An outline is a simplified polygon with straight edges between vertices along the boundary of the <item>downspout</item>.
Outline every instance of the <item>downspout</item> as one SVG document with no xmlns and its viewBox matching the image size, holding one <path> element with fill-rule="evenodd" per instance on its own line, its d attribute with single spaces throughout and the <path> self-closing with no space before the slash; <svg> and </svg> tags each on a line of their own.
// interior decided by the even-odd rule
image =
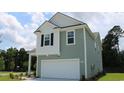
<svg viewBox="0 0 124 93">
<path fill-rule="evenodd" d="M 85 79 L 89 78 L 88 77 L 87 68 L 87 48 L 86 41 L 87 43 L 86 38 L 86 33 L 85 26 L 83 26 L 84 38 L 84 58 L 85 70 Z"/>
</svg>

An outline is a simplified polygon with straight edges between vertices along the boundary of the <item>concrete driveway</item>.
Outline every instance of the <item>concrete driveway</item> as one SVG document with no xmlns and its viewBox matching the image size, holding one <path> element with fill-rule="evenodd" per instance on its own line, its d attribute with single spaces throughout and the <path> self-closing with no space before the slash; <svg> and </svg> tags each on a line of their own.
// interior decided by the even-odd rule
<svg viewBox="0 0 124 93">
<path fill-rule="evenodd" d="M 38 78 L 32 79 L 30 78 L 25 81 L 78 81 L 80 80 L 69 79 L 65 79 L 53 78 Z"/>
</svg>

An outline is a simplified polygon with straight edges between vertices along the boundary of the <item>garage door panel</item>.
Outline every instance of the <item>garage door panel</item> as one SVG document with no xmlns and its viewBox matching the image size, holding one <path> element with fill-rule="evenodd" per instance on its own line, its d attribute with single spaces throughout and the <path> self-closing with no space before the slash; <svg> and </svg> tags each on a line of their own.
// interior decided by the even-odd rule
<svg viewBox="0 0 124 93">
<path fill-rule="evenodd" d="M 41 75 L 42 77 L 53 78 L 60 78 L 75 79 L 79 79 L 80 77 L 79 60 L 72 59 L 74 60 L 70 59 L 72 60 L 42 60 L 41 63 Z"/>
</svg>

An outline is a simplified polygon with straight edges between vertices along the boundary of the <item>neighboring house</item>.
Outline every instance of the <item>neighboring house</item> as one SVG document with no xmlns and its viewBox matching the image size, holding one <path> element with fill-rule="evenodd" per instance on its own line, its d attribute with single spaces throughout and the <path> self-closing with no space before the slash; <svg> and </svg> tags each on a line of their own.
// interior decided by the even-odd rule
<svg viewBox="0 0 124 93">
<path fill-rule="evenodd" d="M 82 76 L 85 76 L 86 79 L 92 77 L 103 70 L 102 63 L 102 57 L 101 52 L 102 50 L 100 36 L 98 32 L 92 33 L 87 24 L 73 18 L 64 14 L 58 12 L 49 20 L 44 22 L 34 33 L 36 34 L 37 38 L 36 46 L 36 50 L 29 52 L 29 66 L 28 71 L 30 75 L 31 60 L 31 56 L 37 56 L 37 63 L 36 68 L 37 66 L 36 72 L 37 76 L 41 78 L 56 78 L 65 79 L 80 80 Z"/>
</svg>

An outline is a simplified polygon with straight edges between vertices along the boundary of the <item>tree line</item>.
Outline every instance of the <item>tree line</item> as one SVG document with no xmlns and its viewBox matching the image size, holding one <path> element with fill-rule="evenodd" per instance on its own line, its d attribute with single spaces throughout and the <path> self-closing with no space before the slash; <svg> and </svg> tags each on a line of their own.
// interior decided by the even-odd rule
<svg viewBox="0 0 124 93">
<path fill-rule="evenodd" d="M 0 50 L 0 71 L 27 71 L 28 67 L 28 56 L 27 52 L 24 48 L 20 48 L 19 50 L 16 48 L 11 48 L 13 47 L 9 48 L 5 51 L 6 50 Z M 32 68 L 31 66 L 32 70 L 35 70 L 36 69 L 35 65 L 36 61 L 36 58 L 34 57 L 32 57 Z"/>
<path fill-rule="evenodd" d="M 102 41 L 102 54 L 103 64 L 104 70 L 108 71 L 109 72 L 124 72 L 124 50 L 120 50 L 119 39 L 122 38 L 123 38 L 124 32 L 124 30 L 119 26 L 114 26 L 113 28 L 108 31 L 108 33 Z"/>
</svg>

